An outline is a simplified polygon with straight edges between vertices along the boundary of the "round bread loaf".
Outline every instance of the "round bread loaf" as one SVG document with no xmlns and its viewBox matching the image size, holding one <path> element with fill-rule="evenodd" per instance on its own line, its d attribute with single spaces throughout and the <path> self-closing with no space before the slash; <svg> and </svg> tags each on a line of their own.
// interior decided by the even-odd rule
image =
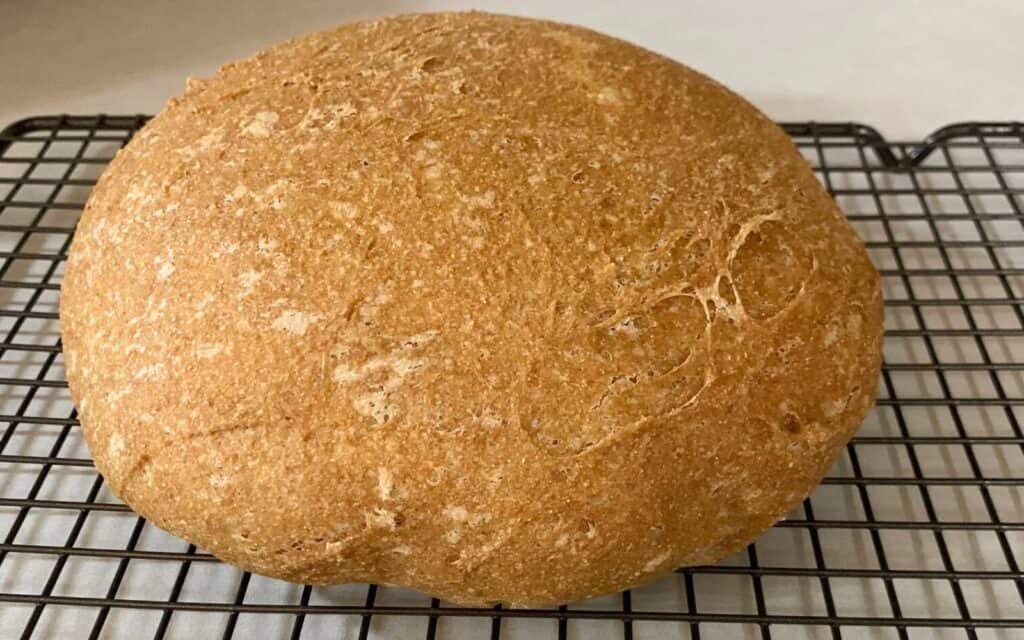
<svg viewBox="0 0 1024 640">
<path fill-rule="evenodd" d="M 688 564 L 708 563 L 736 551 L 798 504 L 822 477 L 871 406 L 879 370 L 882 321 L 879 281 L 864 248 L 785 134 L 744 100 L 693 70 L 640 48 L 581 28 L 477 13 L 404 16 L 350 25 L 292 40 L 190 84 L 116 156 L 92 194 L 79 225 L 67 267 L 61 309 L 67 376 L 95 462 L 116 495 L 156 524 L 241 567 L 266 575 L 318 584 L 369 581 L 407 585 L 459 603 L 551 604 L 619 590 Z"/>
</svg>

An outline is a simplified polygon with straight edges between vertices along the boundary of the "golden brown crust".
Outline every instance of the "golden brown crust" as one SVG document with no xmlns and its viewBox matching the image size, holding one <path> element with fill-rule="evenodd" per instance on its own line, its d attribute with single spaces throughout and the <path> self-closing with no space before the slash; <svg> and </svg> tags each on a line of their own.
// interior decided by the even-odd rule
<svg viewBox="0 0 1024 640">
<path fill-rule="evenodd" d="M 287 42 L 190 86 L 120 152 L 88 201 L 68 264 L 61 307 L 68 376 L 94 458 L 113 490 L 142 515 L 231 562 L 264 574 L 308 582 L 376 581 L 403 584 L 462 603 L 548 604 L 618 590 L 687 564 L 713 561 L 746 543 L 786 513 L 819 481 L 872 403 L 879 366 L 882 325 L 879 282 L 865 250 L 783 132 L 730 91 L 682 65 L 607 36 L 559 24 L 476 13 L 407 16 L 350 25 Z"/>
</svg>

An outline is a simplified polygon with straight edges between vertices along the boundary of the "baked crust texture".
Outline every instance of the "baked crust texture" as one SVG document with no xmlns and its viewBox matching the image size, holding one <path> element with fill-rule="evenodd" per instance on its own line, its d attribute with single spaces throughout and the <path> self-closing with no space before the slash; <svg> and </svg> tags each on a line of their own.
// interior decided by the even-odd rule
<svg viewBox="0 0 1024 640">
<path fill-rule="evenodd" d="M 879 279 L 862 244 L 784 132 L 733 92 L 677 62 L 599 33 L 555 23 L 477 13 L 402 16 L 353 24 L 291 40 L 190 84 L 119 153 L 91 195 L 77 231 L 64 280 L 61 309 L 67 375 L 93 457 L 113 491 L 142 516 L 232 563 L 261 574 L 318 584 L 367 581 L 406 585 L 456 602 L 544 605 L 617 591 L 689 564 L 710 563 L 742 547 L 797 505 L 820 480 L 872 405 L 881 359 L 882 309 Z"/>
</svg>

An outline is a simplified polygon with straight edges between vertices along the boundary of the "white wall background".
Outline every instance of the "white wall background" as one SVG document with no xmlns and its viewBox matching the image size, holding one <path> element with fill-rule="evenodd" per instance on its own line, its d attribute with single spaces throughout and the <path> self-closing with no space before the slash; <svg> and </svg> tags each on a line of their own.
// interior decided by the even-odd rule
<svg viewBox="0 0 1024 640">
<path fill-rule="evenodd" d="M 49 112 L 155 113 L 169 96 L 180 93 L 187 75 L 206 76 L 222 64 L 285 38 L 346 21 L 403 12 L 472 8 L 549 18 L 588 26 L 638 43 L 696 67 L 739 91 L 777 120 L 857 120 L 877 126 L 889 137 L 917 138 L 954 119 L 1024 119 L 1024 0 L 820 0 L 700 2 L 682 0 L 610 2 L 586 0 L 529 0 L 524 2 L 417 0 L 348 1 L 306 0 L 197 1 L 143 0 L 112 1 L 0 0 L 0 125 L 20 117 Z"/>
</svg>

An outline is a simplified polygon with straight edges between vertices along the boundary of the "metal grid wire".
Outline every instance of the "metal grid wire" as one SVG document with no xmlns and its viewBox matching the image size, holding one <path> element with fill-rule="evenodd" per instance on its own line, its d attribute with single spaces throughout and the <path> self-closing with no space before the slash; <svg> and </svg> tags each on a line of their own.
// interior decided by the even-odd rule
<svg viewBox="0 0 1024 640">
<path fill-rule="evenodd" d="M 1024 626 L 1024 358 L 1024 131 L 1020 123 L 964 124 L 943 128 L 922 144 L 889 144 L 869 127 L 851 124 L 789 124 L 787 129 L 867 243 L 883 278 L 887 299 L 885 362 L 878 405 L 823 484 L 809 499 L 749 548 L 713 567 L 692 568 L 630 592 L 547 610 L 465 609 L 400 588 L 368 585 L 310 588 L 244 574 L 144 522 L 111 496 L 91 465 L 64 382 L 57 316 L 59 283 L 74 225 L 89 190 L 111 156 L 145 121 L 144 117 L 64 117 L 29 118 L 0 133 L 0 533 L 0 637 L 179 638 L 211 637 L 310 638 L 1000 638 L 1021 637 Z"/>
</svg>

